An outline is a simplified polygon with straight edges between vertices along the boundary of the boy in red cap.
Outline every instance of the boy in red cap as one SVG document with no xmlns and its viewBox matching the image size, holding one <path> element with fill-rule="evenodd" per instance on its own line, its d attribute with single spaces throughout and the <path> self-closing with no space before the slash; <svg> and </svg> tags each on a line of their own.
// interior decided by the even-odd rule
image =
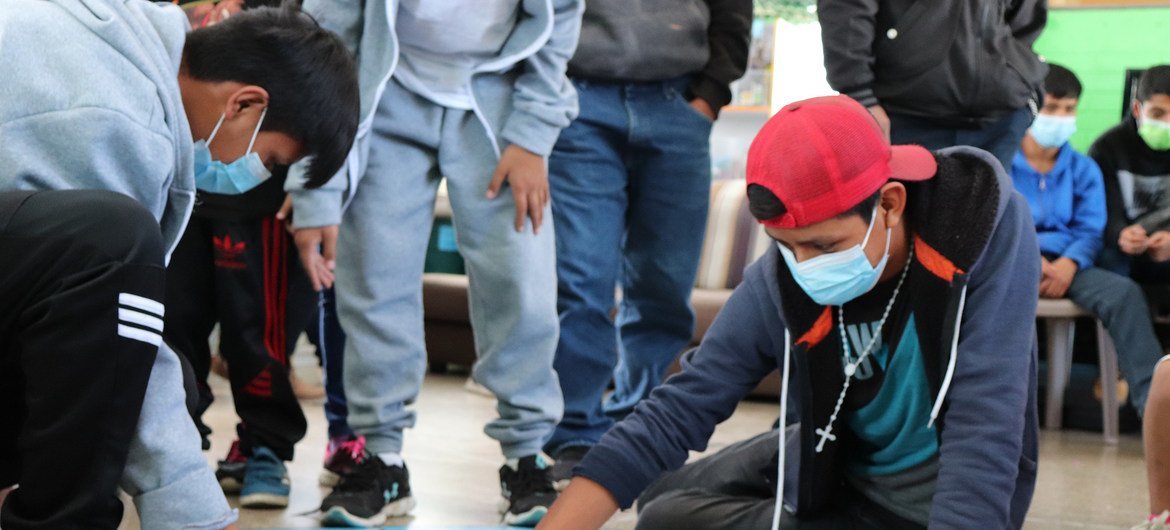
<svg viewBox="0 0 1170 530">
<path fill-rule="evenodd" d="M 538 528 L 598 528 L 619 508 L 628 508 L 639 495 L 640 528 L 1005 528 L 1021 526 L 1035 486 L 1037 448 L 1035 309 L 1040 272 L 1038 246 L 1027 205 L 991 154 L 962 146 L 931 153 L 918 146 L 890 146 L 861 104 L 841 95 L 797 102 L 782 109 L 763 128 L 749 150 L 747 182 L 751 211 L 778 243 L 749 270 L 696 351 L 684 358 L 682 369 L 597 444 L 574 471 L 575 478 Z M 789 421 L 782 437 L 776 430 L 737 444 L 653 482 L 683 464 L 690 450 L 703 451 L 713 430 L 766 375 L 780 366 L 782 370 L 781 416 Z"/>
</svg>

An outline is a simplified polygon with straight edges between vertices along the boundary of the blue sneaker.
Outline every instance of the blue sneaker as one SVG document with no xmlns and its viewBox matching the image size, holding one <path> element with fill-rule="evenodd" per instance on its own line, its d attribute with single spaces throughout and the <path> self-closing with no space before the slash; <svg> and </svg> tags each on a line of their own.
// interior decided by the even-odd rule
<svg viewBox="0 0 1170 530">
<path fill-rule="evenodd" d="M 255 447 L 247 462 L 244 479 L 239 502 L 241 507 L 250 508 L 283 508 L 288 506 L 290 489 L 290 484 L 284 462 L 269 449 L 264 447 Z"/>
</svg>

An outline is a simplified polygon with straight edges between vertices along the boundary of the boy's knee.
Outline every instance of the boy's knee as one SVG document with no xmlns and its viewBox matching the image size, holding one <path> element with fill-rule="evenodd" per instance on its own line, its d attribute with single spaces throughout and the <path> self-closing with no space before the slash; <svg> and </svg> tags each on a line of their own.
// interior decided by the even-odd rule
<svg viewBox="0 0 1170 530">
<path fill-rule="evenodd" d="M 60 197 L 60 207 L 72 212 L 71 217 L 75 221 L 70 228 L 70 236 L 79 243 L 90 246 L 108 258 L 126 263 L 163 267 L 165 251 L 158 222 L 149 211 L 134 199 L 118 193 L 99 190 L 76 190 Z"/>
<path fill-rule="evenodd" d="M 683 507 L 677 497 L 680 492 L 673 492 L 659 496 L 643 506 L 639 505 L 638 517 L 636 530 L 652 530 L 686 528 L 690 526 L 685 517 L 681 515 Z"/>
</svg>

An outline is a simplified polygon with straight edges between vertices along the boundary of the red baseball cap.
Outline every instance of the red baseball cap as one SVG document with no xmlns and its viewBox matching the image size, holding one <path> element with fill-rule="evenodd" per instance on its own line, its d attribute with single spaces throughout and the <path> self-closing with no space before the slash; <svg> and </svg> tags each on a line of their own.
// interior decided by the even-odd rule
<svg viewBox="0 0 1170 530">
<path fill-rule="evenodd" d="M 748 153 L 746 175 L 747 185 L 758 184 L 770 190 L 784 205 L 786 213 L 760 222 L 766 226 L 785 229 L 809 226 L 842 214 L 871 196 L 890 180 L 921 181 L 932 178 L 938 169 L 932 152 L 918 145 L 891 146 L 872 115 L 861 105 L 847 96 L 828 96 L 799 101 L 785 106 L 764 125 L 753 141 Z"/>
</svg>

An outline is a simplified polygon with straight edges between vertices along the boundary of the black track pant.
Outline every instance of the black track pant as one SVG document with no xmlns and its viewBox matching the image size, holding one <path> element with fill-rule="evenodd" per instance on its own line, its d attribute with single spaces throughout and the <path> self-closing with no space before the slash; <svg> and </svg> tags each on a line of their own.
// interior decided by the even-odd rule
<svg viewBox="0 0 1170 530">
<path fill-rule="evenodd" d="M 169 264 L 166 297 L 168 305 L 165 336 L 169 345 L 191 362 L 201 399 L 195 414 L 196 424 L 205 435 L 210 432 L 200 418 L 213 399 L 206 382 L 210 367 L 209 335 L 217 321 L 220 325 L 220 353 L 228 365 L 235 408 L 242 422 L 237 428 L 244 454 L 251 454 L 252 447 L 265 446 L 285 461 L 293 459 L 293 447 L 306 433 L 307 423 L 289 382 L 288 358 L 316 307 L 316 297 L 301 266 L 293 241 L 282 223 L 270 217 L 244 221 L 226 221 L 193 216 Z"/>
<path fill-rule="evenodd" d="M 159 227 L 153 216 L 134 200 L 110 191 L 0 192 L 0 488 L 19 483 L 0 510 L 0 526 L 7 530 L 117 528 L 123 507 L 116 493 L 161 337 L 164 282 L 164 252 Z"/>
</svg>

